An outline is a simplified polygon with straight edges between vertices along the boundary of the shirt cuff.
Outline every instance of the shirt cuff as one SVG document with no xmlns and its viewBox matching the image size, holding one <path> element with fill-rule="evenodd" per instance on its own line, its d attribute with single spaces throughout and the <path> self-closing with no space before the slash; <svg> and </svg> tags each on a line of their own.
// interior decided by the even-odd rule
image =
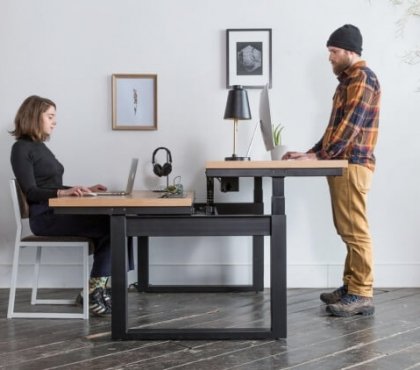
<svg viewBox="0 0 420 370">
<path fill-rule="evenodd" d="M 326 160 L 331 159 L 331 157 L 332 156 L 328 155 L 327 151 L 326 151 L 322 149 L 321 150 L 315 153 L 317 158 L 317 159 Z"/>
</svg>

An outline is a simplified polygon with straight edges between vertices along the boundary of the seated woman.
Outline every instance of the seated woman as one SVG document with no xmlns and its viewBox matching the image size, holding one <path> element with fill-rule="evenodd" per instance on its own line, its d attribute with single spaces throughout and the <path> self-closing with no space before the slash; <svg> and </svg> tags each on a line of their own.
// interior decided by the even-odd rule
<svg viewBox="0 0 420 370">
<path fill-rule="evenodd" d="M 105 215 L 63 215 L 57 214 L 47 205 L 50 198 L 66 196 L 80 196 L 87 192 L 107 190 L 105 186 L 99 184 L 91 187 L 79 186 L 63 186 L 63 179 L 64 168 L 45 144 L 50 137 L 56 125 L 56 106 L 54 102 L 48 99 L 37 96 L 30 96 L 22 103 L 15 117 L 15 128 L 11 133 L 16 139 L 11 151 L 11 162 L 14 174 L 28 201 L 30 214 L 29 222 L 32 232 L 37 235 L 50 236 L 79 236 L 91 238 L 94 243 L 94 258 L 89 285 L 89 305 L 90 313 L 97 316 L 107 315 L 111 313 L 111 298 L 106 285 L 107 280 L 111 273 L 111 262 L 109 217 Z M 79 295 L 76 301 L 81 303 L 83 298 Z"/>
</svg>

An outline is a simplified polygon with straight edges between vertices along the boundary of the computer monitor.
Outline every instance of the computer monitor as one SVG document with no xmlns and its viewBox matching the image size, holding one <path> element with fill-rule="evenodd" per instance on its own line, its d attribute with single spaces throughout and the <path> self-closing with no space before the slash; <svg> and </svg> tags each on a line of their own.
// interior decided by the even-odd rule
<svg viewBox="0 0 420 370">
<path fill-rule="evenodd" d="M 269 88 L 267 83 L 261 92 L 259 109 L 260 127 L 261 131 L 266 150 L 269 151 L 274 149 L 274 145 L 272 128 L 271 113 L 270 109 Z"/>
</svg>

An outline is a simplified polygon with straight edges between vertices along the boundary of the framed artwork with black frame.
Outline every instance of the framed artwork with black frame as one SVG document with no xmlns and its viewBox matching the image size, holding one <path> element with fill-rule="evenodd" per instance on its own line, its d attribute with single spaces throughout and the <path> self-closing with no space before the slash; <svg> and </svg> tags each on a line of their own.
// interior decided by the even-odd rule
<svg viewBox="0 0 420 370">
<path fill-rule="evenodd" d="M 112 130 L 157 130 L 157 75 L 153 74 L 112 74 Z"/>
<path fill-rule="evenodd" d="M 226 32 L 227 88 L 230 88 L 235 85 L 241 85 L 247 88 L 262 88 L 267 84 L 272 88 L 272 29 L 227 29 Z"/>
</svg>

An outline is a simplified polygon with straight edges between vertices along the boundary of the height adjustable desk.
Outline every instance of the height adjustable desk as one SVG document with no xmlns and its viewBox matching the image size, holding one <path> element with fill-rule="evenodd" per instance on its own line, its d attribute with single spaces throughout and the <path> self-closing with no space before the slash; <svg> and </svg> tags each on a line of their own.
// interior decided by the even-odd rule
<svg viewBox="0 0 420 370">
<path fill-rule="evenodd" d="M 188 340 L 205 339 L 254 339 L 287 338 L 286 261 L 286 229 L 284 179 L 289 176 L 339 176 L 347 166 L 347 161 L 311 161 L 255 161 L 241 162 L 227 161 L 207 162 L 206 166 L 207 188 L 208 192 L 207 207 L 219 207 L 221 211 L 197 216 L 193 211 L 193 194 L 189 192 L 185 198 L 161 199 L 153 192 L 134 192 L 132 196 L 90 198 L 71 197 L 50 199 L 50 205 L 59 213 L 86 214 L 108 214 L 110 218 L 111 230 L 113 311 L 111 322 L 112 338 L 118 340 L 147 339 L 184 339 Z M 140 328 L 128 328 L 127 257 L 126 239 L 133 236 L 144 238 L 166 236 L 252 236 L 254 240 L 254 249 L 258 249 L 258 258 L 263 257 L 263 236 L 270 236 L 270 306 L 271 324 L 269 328 L 170 328 L 166 329 Z M 227 206 L 214 202 L 213 196 L 214 178 L 238 178 L 249 177 L 254 178 L 254 203 L 262 203 L 262 177 L 272 177 L 271 213 L 265 215 L 260 212 L 252 214 L 253 206 L 241 204 Z"/>
</svg>

